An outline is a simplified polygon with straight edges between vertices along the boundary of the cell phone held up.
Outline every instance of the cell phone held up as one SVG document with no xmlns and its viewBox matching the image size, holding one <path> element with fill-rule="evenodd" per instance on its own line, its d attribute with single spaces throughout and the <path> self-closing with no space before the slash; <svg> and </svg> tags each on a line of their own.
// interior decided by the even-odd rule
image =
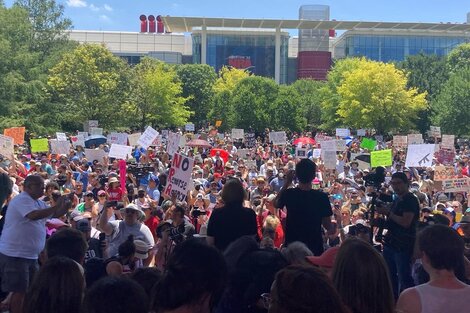
<svg viewBox="0 0 470 313">
<path fill-rule="evenodd" d="M 118 204 L 118 202 L 116 201 L 108 201 L 106 204 L 106 208 L 110 208 L 111 207 L 115 209 L 116 211 Z"/>
</svg>

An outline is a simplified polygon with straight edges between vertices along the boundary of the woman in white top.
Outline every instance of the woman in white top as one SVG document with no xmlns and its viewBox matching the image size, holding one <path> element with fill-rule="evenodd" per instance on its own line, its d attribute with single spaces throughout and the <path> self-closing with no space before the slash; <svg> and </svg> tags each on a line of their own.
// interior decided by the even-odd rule
<svg viewBox="0 0 470 313">
<path fill-rule="evenodd" d="M 470 297 L 470 287 L 456 278 L 455 271 L 463 266 L 464 258 L 463 254 L 464 246 L 463 240 L 454 229 L 443 225 L 433 225 L 422 230 L 418 237 L 419 248 L 422 254 L 422 259 L 423 267 L 430 276 L 430 281 L 425 284 L 405 290 L 400 296 L 397 303 L 397 312 L 404 313 L 437 313 L 443 312 L 447 313 L 462 312 L 467 311 L 468 301 Z"/>
</svg>

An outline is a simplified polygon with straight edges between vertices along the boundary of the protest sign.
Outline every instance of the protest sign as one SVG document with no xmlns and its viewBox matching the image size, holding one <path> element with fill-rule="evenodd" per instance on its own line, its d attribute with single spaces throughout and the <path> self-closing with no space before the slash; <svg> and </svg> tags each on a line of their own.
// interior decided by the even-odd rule
<svg viewBox="0 0 470 313">
<path fill-rule="evenodd" d="M 350 136 L 350 130 L 346 128 L 336 128 L 336 136 L 341 137 L 346 137 Z"/>
<path fill-rule="evenodd" d="M 469 192 L 470 190 L 470 179 L 467 177 L 463 178 L 459 178 L 447 180 L 442 181 L 442 188 L 444 192 Z"/>
<path fill-rule="evenodd" d="M 296 155 L 295 153 L 296 159 L 303 159 L 307 158 L 307 149 L 301 148 L 297 148 L 296 151 Z"/>
<path fill-rule="evenodd" d="M 88 138 L 88 132 L 79 132 L 81 131 L 77 132 L 77 135 L 82 135 L 85 140 Z"/>
<path fill-rule="evenodd" d="M 440 138 L 441 136 L 441 131 L 440 127 L 434 126 L 430 126 L 430 136 L 433 137 Z"/>
<path fill-rule="evenodd" d="M 345 151 L 347 148 L 346 141 L 341 139 L 337 139 L 336 141 L 335 139 L 336 147 L 336 151 Z"/>
<path fill-rule="evenodd" d="M 322 149 L 321 154 L 322 152 L 322 158 L 325 168 L 330 169 L 335 169 L 336 167 L 336 162 L 337 160 L 336 155 L 336 151 L 326 151 Z"/>
<path fill-rule="evenodd" d="M 56 137 L 58 141 L 67 141 L 67 137 L 65 133 L 60 132 L 56 132 Z"/>
<path fill-rule="evenodd" d="M 319 149 L 313 149 L 312 152 L 312 158 L 319 159 L 321 156 L 321 151 L 323 150 Z"/>
<path fill-rule="evenodd" d="M 269 141 L 273 143 L 273 145 L 282 145 L 286 144 L 287 140 L 285 131 L 281 131 L 277 132 L 270 132 L 269 135 Z"/>
<path fill-rule="evenodd" d="M 222 120 L 217 120 L 215 123 L 215 127 L 220 127 L 222 124 Z"/>
<path fill-rule="evenodd" d="M 407 136 L 403 136 L 395 135 L 397 136 L 393 136 L 393 146 L 396 147 L 407 147 L 408 143 L 408 138 Z"/>
<path fill-rule="evenodd" d="M 107 136 L 107 142 L 108 144 L 112 144 L 127 145 L 128 139 L 128 135 L 127 133 L 123 133 L 113 132 Z"/>
<path fill-rule="evenodd" d="M 188 131 L 194 132 L 195 130 L 195 125 L 191 123 L 189 123 L 185 125 L 185 130 Z"/>
<path fill-rule="evenodd" d="M 152 143 L 151 146 L 161 146 L 162 144 L 163 139 L 162 135 L 158 135 Z"/>
<path fill-rule="evenodd" d="M 237 154 L 239 157 L 244 159 L 249 157 L 250 155 L 251 154 L 249 149 L 238 149 L 237 152 Z"/>
<path fill-rule="evenodd" d="M 322 134 L 316 134 L 315 139 L 316 142 L 319 143 L 323 142 L 324 141 L 328 141 L 333 140 L 333 138 L 329 136 Z"/>
<path fill-rule="evenodd" d="M 363 138 L 361 142 L 361 143 L 360 147 L 363 148 L 368 149 L 370 151 L 374 150 L 377 144 L 377 142 L 375 140 L 367 138 Z"/>
<path fill-rule="evenodd" d="M 370 156 L 371 160 L 371 166 L 372 168 L 380 166 L 391 166 L 392 164 L 392 150 L 390 149 L 386 149 L 388 150 L 372 151 Z"/>
<path fill-rule="evenodd" d="M 0 135 L 0 156 L 1 154 L 4 158 L 11 159 L 12 159 L 14 152 L 14 139 L 8 136 Z"/>
<path fill-rule="evenodd" d="M 139 131 L 138 133 L 130 134 L 128 136 L 128 141 L 130 146 L 134 146 L 138 145 L 138 141 L 142 134 Z"/>
<path fill-rule="evenodd" d="M 375 138 L 376 141 L 380 143 L 382 143 L 384 140 L 383 135 L 376 135 Z"/>
<path fill-rule="evenodd" d="M 351 162 L 355 160 L 358 164 L 358 168 L 362 170 L 367 169 L 369 169 L 371 166 L 371 157 L 370 153 L 351 153 Z"/>
<path fill-rule="evenodd" d="M 56 154 L 61 154 L 68 155 L 70 151 L 70 142 L 66 141 L 60 141 L 56 139 L 51 139 L 50 142 L 50 147 L 51 153 Z"/>
<path fill-rule="evenodd" d="M 441 149 L 434 153 L 434 155 L 438 162 L 445 165 L 452 165 L 454 162 L 455 158 L 455 154 L 454 150 L 449 150 Z"/>
<path fill-rule="evenodd" d="M 150 126 L 148 126 L 143 134 L 142 134 L 137 143 L 139 145 L 145 149 L 147 149 L 157 137 L 159 133 L 154 129 Z"/>
<path fill-rule="evenodd" d="M 448 149 L 452 150 L 456 147 L 454 147 L 455 136 L 453 135 L 442 135 L 441 148 L 444 149 Z"/>
<path fill-rule="evenodd" d="M 170 132 L 168 136 L 167 147 L 167 151 L 169 155 L 173 155 L 178 152 L 178 149 L 180 145 L 181 135 L 178 133 L 176 133 Z"/>
<path fill-rule="evenodd" d="M 327 141 L 322 141 L 321 144 L 321 148 L 322 152 L 325 151 L 334 151 L 336 152 L 337 145 L 336 144 L 336 140 L 329 140 Z"/>
<path fill-rule="evenodd" d="M 102 136 L 103 134 L 103 128 L 92 127 L 94 128 L 90 128 L 89 132 L 91 136 L 95 136 L 94 135 L 98 136 Z"/>
<path fill-rule="evenodd" d="M 244 136 L 244 141 L 245 145 L 247 148 L 251 148 L 255 147 L 257 142 L 256 140 L 255 133 L 245 133 Z"/>
<path fill-rule="evenodd" d="M 161 131 L 162 137 L 162 138 L 167 139 L 169 135 L 169 131 L 170 130 L 166 129 Z"/>
<path fill-rule="evenodd" d="M 409 145 L 423 144 L 424 142 L 423 137 L 422 139 L 422 134 L 408 134 L 407 139 L 408 146 Z"/>
<path fill-rule="evenodd" d="M 83 135 L 78 135 L 76 136 L 71 136 L 71 141 L 74 148 L 76 148 L 78 146 L 84 147 L 85 145 L 85 137 L 84 139 Z"/>
<path fill-rule="evenodd" d="M 84 132 L 88 132 L 89 133 L 91 128 L 98 128 L 99 125 L 98 120 L 89 120 L 85 122 L 83 126 Z"/>
<path fill-rule="evenodd" d="M 25 128 L 26 127 L 11 127 L 13 128 L 8 128 L 4 129 L 4 135 L 9 137 L 13 138 L 14 144 L 19 145 L 20 145 L 24 144 Z"/>
<path fill-rule="evenodd" d="M 232 129 L 232 133 L 231 135 L 232 139 L 243 139 L 244 137 L 244 130 L 242 129 Z"/>
<path fill-rule="evenodd" d="M 35 153 L 38 152 L 48 152 L 49 150 L 49 143 L 47 138 L 43 138 L 41 139 L 31 139 L 30 142 L 31 148 L 31 152 Z"/>
<path fill-rule="evenodd" d="M 364 129 L 358 129 L 357 132 L 357 136 L 366 136 L 366 130 Z"/>
<path fill-rule="evenodd" d="M 455 171 L 453 166 L 445 166 L 439 165 L 435 167 L 434 174 L 434 181 L 442 181 L 451 179 L 455 178 Z"/>
<path fill-rule="evenodd" d="M 116 144 L 111 144 L 111 145 L 108 156 L 114 158 L 119 159 L 126 160 L 132 156 L 132 148 L 131 146 Z"/>
<path fill-rule="evenodd" d="M 405 165 L 407 167 L 429 167 L 432 165 L 432 161 L 434 153 L 435 145 L 433 144 L 413 144 L 408 146 L 408 148 Z"/>
<path fill-rule="evenodd" d="M 176 198 L 180 201 L 184 201 L 189 190 L 189 184 L 191 180 L 191 176 L 194 163 L 194 160 L 183 155 L 179 154 L 174 154 L 171 164 L 171 167 L 168 176 L 167 184 L 164 190 L 164 194 L 171 197 L 173 192 L 176 192 Z"/>
<path fill-rule="evenodd" d="M 105 151 L 101 149 L 85 149 L 85 155 L 88 161 L 91 162 L 95 160 L 96 160 L 99 162 L 103 162 L 103 159 L 106 155 Z"/>
</svg>

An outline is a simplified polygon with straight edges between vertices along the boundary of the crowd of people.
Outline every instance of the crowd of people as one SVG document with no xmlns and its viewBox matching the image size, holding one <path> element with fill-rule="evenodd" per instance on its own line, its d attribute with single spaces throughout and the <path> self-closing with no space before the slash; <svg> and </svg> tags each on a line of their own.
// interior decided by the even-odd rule
<svg viewBox="0 0 470 313">
<path fill-rule="evenodd" d="M 312 151 L 322 143 L 303 144 L 308 154 L 299 159 L 294 140 L 303 137 L 314 139 L 314 133 L 289 134 L 288 143 L 281 146 L 274 145 L 261 133 L 254 144 L 230 138 L 207 137 L 211 147 L 180 147 L 178 153 L 194 159 L 189 190 L 183 201 L 174 193 L 165 193 L 172 158 L 164 143 L 146 148 L 134 147 L 124 175 L 119 160 L 107 157 L 90 162 L 80 146 L 67 154 L 31 153 L 27 146 L 15 146 L 14 157 L 0 156 L 0 276 L 2 293 L 0 309 L 11 312 L 117 313 L 122 312 L 215 312 L 219 313 L 266 312 L 325 312 L 366 313 L 463 312 L 470 287 L 470 211 L 467 192 L 443 192 L 434 180 L 434 171 L 439 162 L 436 158 L 430 168 L 405 168 L 405 153 L 388 142 L 380 143 L 393 149 L 393 166 L 372 168 L 359 167 L 359 162 L 351 159 L 351 153 L 364 152 L 359 140 L 351 139 L 345 151 L 336 152 L 336 168 L 330 169 Z M 459 141 L 455 146 L 454 177 L 469 177 L 469 142 Z M 110 147 L 104 144 L 95 148 L 107 151 Z"/>
</svg>

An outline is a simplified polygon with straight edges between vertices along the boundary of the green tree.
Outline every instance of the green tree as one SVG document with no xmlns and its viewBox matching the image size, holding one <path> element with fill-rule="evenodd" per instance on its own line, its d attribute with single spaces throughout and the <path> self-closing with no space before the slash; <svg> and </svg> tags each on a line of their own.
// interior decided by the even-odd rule
<svg viewBox="0 0 470 313">
<path fill-rule="evenodd" d="M 470 109 L 470 67 L 465 67 L 453 73 L 452 73 L 449 79 L 443 87 L 441 92 L 431 104 L 434 112 L 433 121 L 435 125 L 441 126 L 442 132 L 459 135 L 470 135 Z"/>
<path fill-rule="evenodd" d="M 419 93 L 416 88 L 407 89 L 407 80 L 405 74 L 393 65 L 374 61 L 367 61 L 358 68 L 345 74 L 343 82 L 337 89 L 340 101 L 337 113 L 340 117 L 343 124 L 356 128 L 373 128 L 379 133 L 383 134 L 392 130 L 406 130 L 412 128 L 417 117 L 418 112 L 426 108 L 426 104 L 425 93 Z"/>
<path fill-rule="evenodd" d="M 300 106 L 302 114 L 306 119 L 308 125 L 318 127 L 321 123 L 321 113 L 322 109 L 321 104 L 322 102 L 321 89 L 325 87 L 325 83 L 321 81 L 318 81 L 310 79 L 302 79 L 298 80 L 291 85 L 297 92 L 300 98 Z"/>
<path fill-rule="evenodd" d="M 157 60 L 149 58 L 144 58 L 133 70 L 134 74 L 132 84 L 131 100 L 127 106 L 127 110 L 135 123 L 143 130 L 145 126 L 149 124 L 161 126 L 178 126 L 186 124 L 192 113 L 186 105 L 187 98 L 183 97 L 183 88 L 176 71 L 174 67 Z"/>
<path fill-rule="evenodd" d="M 302 100 L 298 91 L 292 86 L 281 85 L 276 99 L 273 106 L 274 120 L 270 127 L 278 130 L 293 131 L 301 131 L 305 129 L 307 122 L 302 105 Z"/>
<path fill-rule="evenodd" d="M 84 44 L 69 53 L 64 54 L 62 59 L 50 72 L 48 83 L 52 96 L 64 103 L 64 115 L 66 119 L 76 123 L 72 125 L 76 130 L 85 120 L 98 120 L 105 128 L 118 126 L 122 121 L 121 116 L 123 106 L 126 102 L 128 96 L 130 81 L 129 68 L 123 60 L 113 55 L 108 49 L 101 45 Z"/>
<path fill-rule="evenodd" d="M 273 105 L 277 98 L 279 87 L 272 79 L 257 76 L 253 76 L 242 79 L 236 86 L 232 98 L 235 115 L 234 121 L 236 126 L 245 129 L 252 129 L 256 131 L 262 131 L 266 128 L 272 128 L 278 126 L 273 123 L 274 108 Z"/>
<path fill-rule="evenodd" d="M 183 97 L 188 98 L 186 105 L 194 112 L 194 116 L 191 119 L 196 125 L 201 126 L 207 122 L 207 116 L 213 106 L 214 93 L 213 86 L 217 78 L 214 68 L 206 64 L 188 64 L 186 65 L 181 65 L 177 67 L 177 73 L 182 83 L 183 91 Z"/>
<path fill-rule="evenodd" d="M 447 58 L 447 62 L 448 66 L 450 72 L 455 72 L 461 69 L 466 67 L 470 67 L 470 43 L 466 43 L 460 45 L 452 50 L 449 54 Z"/>
</svg>

